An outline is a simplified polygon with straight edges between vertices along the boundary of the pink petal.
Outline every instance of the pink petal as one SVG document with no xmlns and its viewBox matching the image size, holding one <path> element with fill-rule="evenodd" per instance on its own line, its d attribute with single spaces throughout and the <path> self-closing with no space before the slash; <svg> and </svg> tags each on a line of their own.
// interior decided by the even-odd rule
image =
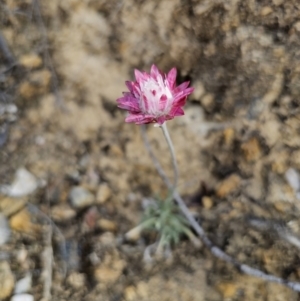
<svg viewBox="0 0 300 301">
<path fill-rule="evenodd" d="M 125 96 L 118 99 L 117 98 L 118 106 L 119 108 L 127 110 L 132 112 L 136 112 L 137 113 L 141 111 L 140 109 L 138 100 L 136 98 L 129 96 Z"/>
<path fill-rule="evenodd" d="M 175 94 L 174 97 L 174 103 L 178 103 L 176 102 L 183 100 L 181 99 L 187 96 L 193 92 L 194 90 L 194 88 L 192 87 L 188 88 L 184 89 L 186 90 L 180 91 L 180 92 Z"/>
<path fill-rule="evenodd" d="M 174 116 L 180 116 L 184 115 L 184 112 L 182 108 L 180 108 L 182 107 L 178 108 L 174 114 Z"/>
<path fill-rule="evenodd" d="M 143 81 L 144 79 L 144 74 L 138 70 L 136 69 L 134 70 L 136 81 L 137 79 L 137 82 Z"/>
<path fill-rule="evenodd" d="M 176 87 L 175 86 L 174 93 L 182 92 L 181 91 L 185 90 L 188 86 L 190 82 L 188 80 L 187 82 L 183 82 L 183 83 Z"/>
<path fill-rule="evenodd" d="M 141 114 L 130 114 L 130 115 L 126 117 L 125 122 L 130 123 L 140 124 L 144 124 L 152 122 L 154 118 L 152 116 Z"/>
<path fill-rule="evenodd" d="M 149 108 L 149 102 L 146 96 L 147 95 L 142 95 L 142 101 L 144 105 L 143 108 L 147 111 Z"/>
<path fill-rule="evenodd" d="M 157 118 L 156 117 L 156 122 L 160 125 L 162 125 L 166 120 L 166 116 L 162 116 Z"/>
<path fill-rule="evenodd" d="M 160 72 L 156 65 L 153 64 L 151 67 L 150 74 L 153 78 L 156 78 L 160 73 Z"/>
<path fill-rule="evenodd" d="M 132 113 L 140 113 L 141 111 L 139 107 L 132 103 L 126 103 L 128 104 L 121 103 L 123 104 L 119 104 L 118 107 L 122 109 L 127 110 Z"/>
<path fill-rule="evenodd" d="M 137 125 L 143 124 L 147 124 L 155 122 L 154 118 L 152 117 L 145 117 L 144 119 L 140 121 L 135 123 Z"/>
<path fill-rule="evenodd" d="M 117 101 L 119 104 L 122 103 L 130 102 L 138 104 L 139 102 L 139 100 L 131 95 L 129 96 L 125 95 L 127 96 L 122 97 L 117 99 Z"/>
<path fill-rule="evenodd" d="M 167 75 L 167 80 L 169 84 L 169 88 L 170 86 L 171 90 L 174 86 L 176 81 L 177 72 L 176 68 L 172 68 Z"/>
<path fill-rule="evenodd" d="M 184 112 L 182 108 L 177 106 L 174 106 L 171 110 L 168 115 L 172 117 L 173 119 L 176 116 L 180 116 L 184 115 Z"/>
<path fill-rule="evenodd" d="M 125 84 L 129 90 L 131 93 L 133 89 L 132 84 L 134 84 L 130 81 L 126 81 Z"/>
<path fill-rule="evenodd" d="M 166 107 L 167 101 L 167 97 L 164 93 L 160 98 L 159 103 L 159 110 L 164 111 Z"/>
<path fill-rule="evenodd" d="M 135 97 L 140 98 L 141 93 L 139 84 L 136 82 L 135 81 L 132 85 L 133 89 L 133 92 L 132 93 Z"/>
<path fill-rule="evenodd" d="M 177 108 L 178 107 L 181 107 L 185 105 L 186 103 L 187 96 L 186 98 L 186 96 L 184 97 L 180 98 L 182 99 L 177 100 L 175 104 Z"/>
</svg>

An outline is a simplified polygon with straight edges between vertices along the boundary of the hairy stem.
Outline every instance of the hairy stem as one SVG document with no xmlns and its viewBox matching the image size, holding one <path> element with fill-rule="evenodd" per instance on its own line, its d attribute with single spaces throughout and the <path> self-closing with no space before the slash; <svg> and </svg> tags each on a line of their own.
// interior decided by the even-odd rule
<svg viewBox="0 0 300 301">
<path fill-rule="evenodd" d="M 290 281 L 273 275 L 267 274 L 260 270 L 241 263 L 232 257 L 227 254 L 217 246 L 209 239 L 201 225 L 197 222 L 190 212 L 188 208 L 178 192 L 175 189 L 173 192 L 173 196 L 183 214 L 187 219 L 194 230 L 205 245 L 210 251 L 213 255 L 222 260 L 231 264 L 236 267 L 239 271 L 249 275 L 263 279 L 267 281 L 281 284 L 287 286 L 295 291 L 300 292 L 300 283 L 298 282 Z M 156 157 L 153 152 L 150 144 L 147 137 L 146 133 L 145 126 L 140 127 L 142 131 L 142 135 L 147 150 L 152 160 L 155 167 L 162 178 L 166 185 L 169 189 L 173 189 L 175 187 L 168 178 L 161 165 Z M 175 159 L 174 151 L 171 156 Z M 175 161 L 176 167 L 177 167 L 176 161 Z"/>
<path fill-rule="evenodd" d="M 160 126 L 162 130 L 164 136 L 168 145 L 170 151 L 171 157 L 174 173 L 174 180 L 172 189 L 173 193 L 175 191 L 177 187 L 179 174 L 178 169 L 177 161 L 176 159 L 174 147 L 171 139 L 169 133 L 166 123 L 166 121 L 164 124 Z"/>
</svg>

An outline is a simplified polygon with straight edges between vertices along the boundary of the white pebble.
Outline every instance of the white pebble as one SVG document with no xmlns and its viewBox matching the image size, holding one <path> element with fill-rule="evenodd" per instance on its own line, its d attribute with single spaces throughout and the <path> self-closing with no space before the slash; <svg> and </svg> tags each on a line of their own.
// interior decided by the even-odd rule
<svg viewBox="0 0 300 301">
<path fill-rule="evenodd" d="M 69 197 L 71 203 L 74 208 L 82 208 L 87 207 L 93 204 L 95 200 L 95 198 L 93 194 L 84 188 L 79 186 L 75 187 L 73 187 L 70 192 Z"/>
<path fill-rule="evenodd" d="M 16 294 L 18 295 L 14 295 L 10 300 L 11 301 L 34 301 L 34 297 L 32 295 L 28 294 Z"/>
<path fill-rule="evenodd" d="M 17 281 L 17 282 L 15 286 L 14 293 L 16 294 L 20 294 L 28 292 L 31 288 L 32 282 L 32 278 L 31 274 L 28 273 L 25 277 Z"/>
<path fill-rule="evenodd" d="M 298 192 L 300 188 L 300 181 L 298 172 L 293 168 L 290 168 L 286 171 L 285 176 L 285 177 L 288 183 L 293 189 L 296 192 Z"/>
<path fill-rule="evenodd" d="M 19 168 L 16 173 L 15 178 L 12 184 L 10 185 L 0 187 L 0 191 L 5 194 L 12 197 L 19 197 L 24 196 L 30 194 L 36 190 L 38 186 L 38 183 L 34 175 L 24 168 Z"/>
</svg>

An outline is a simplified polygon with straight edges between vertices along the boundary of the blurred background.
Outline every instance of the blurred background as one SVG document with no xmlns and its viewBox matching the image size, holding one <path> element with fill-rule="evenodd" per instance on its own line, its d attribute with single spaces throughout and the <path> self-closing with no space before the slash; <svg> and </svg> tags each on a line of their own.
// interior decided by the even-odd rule
<svg viewBox="0 0 300 301">
<path fill-rule="evenodd" d="M 166 187 L 158 175 L 145 149 L 138 126 L 124 123 L 126 113 L 116 107 L 116 99 L 127 89 L 124 82 L 133 79 L 134 68 L 147 71 L 154 62 L 165 73 L 175 66 L 178 70 L 177 84 L 189 80 L 195 89 L 185 108 L 185 116 L 172 120 L 168 124 L 175 147 L 180 169 L 180 191 L 186 202 L 215 244 L 241 262 L 286 279 L 300 281 L 299 257 L 300 233 L 300 149 L 300 109 L 299 105 L 300 85 L 300 3 L 296 0 L 156 0 L 141 1 L 137 0 L 51 0 L 0 0 L 0 300 L 25 300 L 24 293 L 35 300 L 124 300 L 128 301 L 201 300 L 213 301 L 230 300 L 298 300 L 297 294 L 289 289 L 238 273 L 233 267 L 213 257 L 205 247 L 197 249 L 185 238 L 174 247 L 169 258 L 146 264 L 142 259 L 145 249 L 156 241 L 155 233 L 140 234 L 129 242 L 123 234 L 139 224 L 147 198 L 166 194 Z M 147 131 L 150 142 L 168 175 L 172 176 L 170 158 L 160 130 L 149 124 Z"/>
</svg>

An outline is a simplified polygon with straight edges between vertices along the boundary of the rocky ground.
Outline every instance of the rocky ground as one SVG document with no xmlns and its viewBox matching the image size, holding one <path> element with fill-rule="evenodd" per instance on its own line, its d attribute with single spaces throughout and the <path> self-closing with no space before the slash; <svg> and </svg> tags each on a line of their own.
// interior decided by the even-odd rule
<svg viewBox="0 0 300 301">
<path fill-rule="evenodd" d="M 185 238 L 172 249 L 172 256 L 146 263 L 143 259 L 145 249 L 156 241 L 155 233 L 140 234 L 131 241 L 125 238 L 125 233 L 140 223 L 145 199 L 166 193 L 165 185 L 159 177 L 145 149 L 138 126 L 124 123 L 125 113 L 116 107 L 116 100 L 126 88 L 123 81 L 133 79 L 133 68 L 148 70 L 153 62 L 166 71 L 175 66 L 179 69 L 178 83 L 189 79 L 195 88 L 185 108 L 185 116 L 167 122 L 176 150 L 180 171 L 180 192 L 214 243 L 239 261 L 283 278 L 300 282 L 299 248 L 300 244 L 300 120 L 300 64 L 300 5 L 297 0 L 248 0 L 164 0 L 136 1 L 72 0 L 58 1 L 0 0 L 0 300 L 122 300 L 126 301 L 205 300 L 209 301 L 234 300 L 298 300 L 298 294 L 287 288 L 241 274 L 228 264 L 217 259 L 204 247 L 197 248 Z M 151 125 L 147 127 L 148 137 L 167 174 L 172 177 L 170 159 L 160 131 Z"/>
</svg>

